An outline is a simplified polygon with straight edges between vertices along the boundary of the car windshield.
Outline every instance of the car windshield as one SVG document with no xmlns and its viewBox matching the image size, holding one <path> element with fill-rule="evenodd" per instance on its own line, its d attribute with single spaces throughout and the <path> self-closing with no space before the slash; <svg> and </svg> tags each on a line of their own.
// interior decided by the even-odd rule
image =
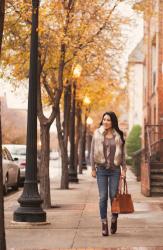
<svg viewBox="0 0 163 250">
<path fill-rule="evenodd" d="M 10 151 L 12 155 L 16 155 L 19 156 L 17 155 L 21 156 L 19 155 L 25 156 L 26 154 L 26 146 L 14 145 L 5 145 Z"/>
<path fill-rule="evenodd" d="M 14 148 L 16 149 L 11 150 L 11 153 L 15 155 L 26 155 L 26 149 L 24 148 L 18 149 Z"/>
</svg>

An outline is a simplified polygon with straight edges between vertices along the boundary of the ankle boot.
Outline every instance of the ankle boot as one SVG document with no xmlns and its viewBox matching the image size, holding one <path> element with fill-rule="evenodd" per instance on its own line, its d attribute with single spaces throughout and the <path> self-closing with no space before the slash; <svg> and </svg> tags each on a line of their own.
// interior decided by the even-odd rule
<svg viewBox="0 0 163 250">
<path fill-rule="evenodd" d="M 111 229 L 110 227 L 111 234 L 115 234 L 117 230 L 117 217 L 115 217 L 113 216 L 111 220 Z"/>
<path fill-rule="evenodd" d="M 108 236 L 109 235 L 108 228 L 108 223 L 106 222 L 102 222 L 102 235 L 104 236 Z"/>
</svg>

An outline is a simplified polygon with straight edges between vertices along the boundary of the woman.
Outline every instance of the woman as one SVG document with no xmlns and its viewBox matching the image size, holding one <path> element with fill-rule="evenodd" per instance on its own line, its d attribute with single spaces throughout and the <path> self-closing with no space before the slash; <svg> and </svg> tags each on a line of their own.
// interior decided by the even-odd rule
<svg viewBox="0 0 163 250">
<path fill-rule="evenodd" d="M 126 176 L 126 169 L 124 147 L 125 141 L 123 136 L 123 132 L 119 129 L 118 124 L 118 120 L 114 112 L 107 112 L 103 114 L 102 120 L 98 129 L 94 133 L 91 146 L 91 157 L 92 175 L 94 178 L 97 177 L 97 181 L 99 193 L 99 199 L 100 197 L 99 203 L 100 213 L 102 224 L 102 236 L 109 236 L 108 226 L 107 213 L 108 189 L 109 189 L 109 196 L 111 204 L 118 190 L 119 179 Z M 113 212 L 111 220 L 111 229 L 110 227 L 111 234 L 115 234 L 117 230 L 117 222 L 118 214 L 114 213 Z"/>
</svg>

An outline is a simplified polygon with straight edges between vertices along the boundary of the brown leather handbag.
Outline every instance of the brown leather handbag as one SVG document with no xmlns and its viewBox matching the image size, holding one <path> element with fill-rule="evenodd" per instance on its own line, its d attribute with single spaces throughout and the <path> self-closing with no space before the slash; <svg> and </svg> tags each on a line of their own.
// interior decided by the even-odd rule
<svg viewBox="0 0 163 250">
<path fill-rule="evenodd" d="M 128 190 L 126 178 L 122 180 L 120 180 L 120 182 L 119 189 L 117 194 L 115 198 L 113 200 L 111 208 L 111 212 L 114 213 L 133 213 L 134 211 L 133 200 L 132 202 L 131 194 L 128 193 Z M 123 183 L 123 191 L 122 188 L 122 181 Z"/>
</svg>

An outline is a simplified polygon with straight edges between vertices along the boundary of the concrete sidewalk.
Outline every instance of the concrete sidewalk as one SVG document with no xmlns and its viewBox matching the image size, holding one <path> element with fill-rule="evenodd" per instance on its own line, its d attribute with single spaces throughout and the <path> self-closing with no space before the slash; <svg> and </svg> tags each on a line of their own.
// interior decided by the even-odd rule
<svg viewBox="0 0 163 250">
<path fill-rule="evenodd" d="M 147 198 L 140 194 L 140 183 L 136 182 L 134 175 L 128 170 L 127 174 L 128 186 L 129 191 L 132 195 L 134 201 L 135 213 L 132 214 L 120 215 L 118 221 L 118 230 L 116 234 L 105 237 L 101 237 L 101 223 L 99 218 L 98 199 L 98 194 L 96 180 L 91 177 L 90 168 L 84 172 L 83 175 L 79 175 L 79 184 L 70 184 L 70 190 L 59 190 L 59 176 L 52 182 L 51 189 L 52 204 L 55 207 L 47 210 L 47 219 L 50 224 L 46 225 L 37 225 L 25 224 L 23 223 L 18 225 L 12 224 L 13 211 L 18 207 L 17 198 L 21 195 L 22 190 L 5 198 L 6 237 L 8 250 L 33 249 L 74 249 L 103 248 L 112 249 L 116 248 L 121 249 L 139 249 L 143 250 L 148 249 L 152 250 L 157 249 L 163 249 L 163 197 Z M 110 220 L 110 209 L 108 209 L 108 215 Z"/>
</svg>

